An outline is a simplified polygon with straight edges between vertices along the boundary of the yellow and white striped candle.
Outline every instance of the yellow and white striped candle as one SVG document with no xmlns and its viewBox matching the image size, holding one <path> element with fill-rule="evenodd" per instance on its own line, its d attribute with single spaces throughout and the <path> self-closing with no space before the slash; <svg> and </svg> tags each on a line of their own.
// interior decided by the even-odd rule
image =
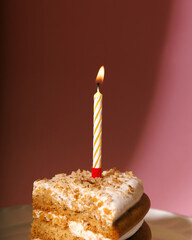
<svg viewBox="0 0 192 240">
<path fill-rule="evenodd" d="M 101 168 L 101 161 L 102 149 L 101 151 L 102 143 L 102 99 L 103 97 L 99 90 L 99 87 L 97 88 L 97 92 L 94 96 L 94 118 L 93 137 L 93 168 Z"/>
<path fill-rule="evenodd" d="M 103 81 L 104 75 L 104 67 L 102 66 L 99 71 L 97 75 L 96 81 L 97 83 L 97 91 L 94 96 L 94 119 L 93 126 L 93 159 L 92 176 L 95 177 L 101 177 L 101 169 L 102 149 L 102 101 L 103 95 L 100 93 L 99 88 L 99 83 Z M 97 170 L 98 168 L 98 172 Z"/>
</svg>

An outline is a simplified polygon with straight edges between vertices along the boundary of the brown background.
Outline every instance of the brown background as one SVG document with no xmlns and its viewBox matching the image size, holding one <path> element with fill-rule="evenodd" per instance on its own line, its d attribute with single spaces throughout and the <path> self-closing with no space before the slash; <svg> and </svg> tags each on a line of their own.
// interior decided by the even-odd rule
<svg viewBox="0 0 192 240">
<path fill-rule="evenodd" d="M 21 0 L 3 0 L 1 4 L 1 59 L 1 164 L 1 194 L 0 203 L 1 207 L 20 204 L 31 203 L 32 184 L 35 179 L 45 177 L 50 177 L 57 173 L 64 172 L 68 173 L 75 169 L 90 169 L 92 162 L 92 137 L 93 95 L 96 91 L 95 78 L 100 65 L 105 65 L 106 74 L 101 91 L 104 95 L 103 122 L 103 169 L 110 168 L 115 166 L 121 170 L 132 170 L 139 174 L 147 184 L 147 189 L 152 189 L 149 182 L 153 182 L 153 178 L 149 175 L 142 175 L 141 172 L 145 172 L 144 166 L 150 165 L 150 161 L 143 164 L 142 159 L 133 162 L 133 158 L 147 122 L 147 118 L 154 98 L 159 79 L 160 63 L 169 25 L 172 2 L 168 0 L 156 1 L 111 1 L 35 0 L 31 1 Z M 157 193 L 151 190 L 151 199 Z M 142 164 L 142 170 L 136 171 Z M 160 206 L 156 203 L 155 207 Z"/>
</svg>

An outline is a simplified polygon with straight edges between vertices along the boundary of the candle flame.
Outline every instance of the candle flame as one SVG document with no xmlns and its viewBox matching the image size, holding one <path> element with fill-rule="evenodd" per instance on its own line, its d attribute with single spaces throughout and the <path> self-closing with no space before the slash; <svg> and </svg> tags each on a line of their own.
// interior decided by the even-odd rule
<svg viewBox="0 0 192 240">
<path fill-rule="evenodd" d="M 101 66 L 99 70 L 96 78 L 96 82 L 98 83 L 102 83 L 104 79 L 104 72 L 105 74 L 104 66 Z"/>
</svg>

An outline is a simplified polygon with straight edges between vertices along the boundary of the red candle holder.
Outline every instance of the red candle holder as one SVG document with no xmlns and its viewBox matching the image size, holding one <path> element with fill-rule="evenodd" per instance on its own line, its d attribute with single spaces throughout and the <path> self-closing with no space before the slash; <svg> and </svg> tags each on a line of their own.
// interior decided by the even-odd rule
<svg viewBox="0 0 192 240">
<path fill-rule="evenodd" d="M 100 177 L 101 179 L 102 172 L 102 168 L 93 168 L 92 166 L 92 176 L 93 178 Z"/>
</svg>

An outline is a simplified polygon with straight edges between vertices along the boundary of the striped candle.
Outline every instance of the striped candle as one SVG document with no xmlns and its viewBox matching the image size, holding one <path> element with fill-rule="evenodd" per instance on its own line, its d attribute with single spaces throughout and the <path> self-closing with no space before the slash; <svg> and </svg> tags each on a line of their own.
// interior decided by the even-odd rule
<svg viewBox="0 0 192 240">
<path fill-rule="evenodd" d="M 99 88 L 99 82 L 103 81 L 104 73 L 104 67 L 102 66 L 99 71 L 96 79 L 97 85 L 97 91 L 94 96 L 94 109 L 93 136 L 93 162 L 92 173 L 92 177 L 101 177 L 101 169 L 102 149 L 102 101 L 103 95 L 100 93 Z"/>
</svg>

